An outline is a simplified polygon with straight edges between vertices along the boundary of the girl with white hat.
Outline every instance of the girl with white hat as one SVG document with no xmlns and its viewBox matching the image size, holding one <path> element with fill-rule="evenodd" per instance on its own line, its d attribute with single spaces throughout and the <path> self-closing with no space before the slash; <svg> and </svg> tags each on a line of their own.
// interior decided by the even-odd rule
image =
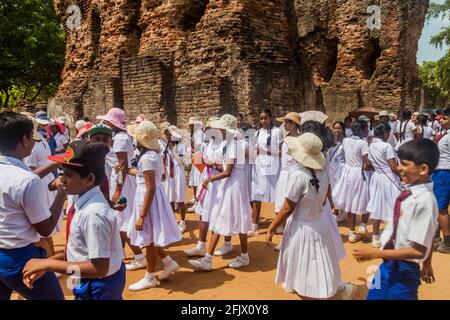
<svg viewBox="0 0 450 320">
<path fill-rule="evenodd" d="M 293 159 L 301 165 L 300 169 L 291 172 L 287 185 L 284 206 L 270 226 L 266 238 L 266 243 L 271 247 L 275 229 L 287 219 L 277 267 L 276 283 L 282 283 L 286 290 L 294 290 L 299 296 L 315 299 L 328 299 L 339 293 L 341 299 L 353 299 L 357 289 L 352 285 L 344 283 L 341 279 L 339 260 L 334 249 L 333 238 L 330 234 L 326 220 L 322 218 L 323 214 L 323 204 L 326 198 L 329 184 L 326 169 L 326 160 L 322 152 L 323 145 L 319 137 L 309 132 L 297 137 L 286 137 L 285 142 Z"/>
<path fill-rule="evenodd" d="M 281 169 L 275 193 L 276 197 L 275 202 L 275 212 L 277 215 L 283 206 L 284 202 L 288 178 L 291 171 L 299 170 L 299 166 L 298 162 L 293 159 L 289 153 L 286 143 L 283 142 L 281 148 Z M 284 127 L 287 132 L 286 136 L 295 137 L 299 136 L 300 132 L 301 124 L 301 118 L 299 113 L 291 112 L 285 116 L 277 119 L 278 122 L 283 122 Z M 277 233 L 283 233 L 283 226 L 280 226 L 277 231 Z M 279 250 L 279 244 L 276 248 L 276 250 Z"/>
<path fill-rule="evenodd" d="M 147 249 L 147 270 L 143 279 L 129 286 L 130 291 L 140 291 L 158 286 L 155 275 L 156 257 L 160 257 L 164 265 L 164 271 L 159 275 L 159 280 L 164 280 L 179 269 L 179 265 L 166 254 L 163 248 L 180 240 L 181 234 L 178 228 L 174 214 L 161 183 L 164 164 L 160 155 L 160 147 L 158 142 L 159 130 L 151 121 L 143 121 L 130 127 L 128 131 L 137 141 L 139 153 L 136 167 L 129 171 L 136 175 L 136 181 L 137 185 L 132 216 L 129 221 L 127 234 L 132 245 Z"/>
<path fill-rule="evenodd" d="M 256 134 L 256 144 L 255 149 L 257 156 L 253 166 L 252 181 L 252 199 L 253 203 L 252 220 L 252 229 L 248 236 L 255 236 L 259 235 L 258 226 L 261 207 L 261 202 L 269 202 L 274 203 L 276 198 L 276 187 L 280 171 L 280 145 L 283 140 L 283 132 L 278 128 L 273 126 L 273 119 L 271 109 L 263 109 L 260 114 L 260 128 Z"/>
<path fill-rule="evenodd" d="M 237 140 L 237 120 L 233 115 L 223 115 L 220 120 L 211 124 L 211 128 L 220 129 L 223 135 L 226 139 L 222 141 L 218 149 L 223 155 L 223 172 L 209 177 L 203 182 L 202 186 L 208 190 L 211 182 L 221 181 L 216 194 L 221 195 L 217 198 L 210 214 L 210 229 L 213 233 L 211 237 L 207 252 L 205 256 L 198 260 L 189 260 L 189 262 L 194 268 L 209 271 L 211 270 L 213 255 L 218 242 L 221 236 L 231 236 L 239 234 L 241 245 L 241 254 L 228 265 L 233 268 L 239 268 L 249 265 L 249 260 L 247 242 L 247 233 L 251 230 L 250 200 L 243 181 L 244 175 L 243 171 L 245 166 L 244 153 L 241 145 Z"/>
<path fill-rule="evenodd" d="M 123 110 L 116 108 L 111 108 L 105 116 L 97 116 L 97 119 L 102 120 L 102 122 L 113 130 L 113 142 L 112 151 L 116 156 L 109 160 L 113 160 L 112 167 L 113 168 L 109 182 L 111 201 L 117 203 L 122 197 L 126 198 L 128 204 L 134 203 L 134 197 L 136 189 L 136 180 L 134 176 L 128 174 L 128 169 L 132 167 L 132 160 L 134 157 L 134 150 L 133 139 L 127 132 L 126 115 Z M 127 229 L 130 218 L 132 214 L 132 206 L 128 205 L 122 212 L 116 211 L 119 223 L 119 228 L 123 245 L 127 242 L 135 256 L 134 262 L 126 264 L 127 270 L 135 270 L 145 268 L 146 264 L 145 257 L 139 247 L 132 246 L 127 236 Z"/>
</svg>

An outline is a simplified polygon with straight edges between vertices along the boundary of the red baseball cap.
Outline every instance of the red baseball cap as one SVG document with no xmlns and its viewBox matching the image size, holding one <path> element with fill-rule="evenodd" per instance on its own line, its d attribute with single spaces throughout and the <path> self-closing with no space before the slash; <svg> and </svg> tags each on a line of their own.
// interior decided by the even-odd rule
<svg viewBox="0 0 450 320">
<path fill-rule="evenodd" d="M 84 140 L 75 141 L 70 144 L 66 150 L 65 154 L 62 156 L 48 156 L 49 160 L 71 166 L 80 167 L 96 167 L 105 165 L 105 159 L 106 155 L 109 151 L 107 146 L 102 143 L 90 143 Z"/>
</svg>

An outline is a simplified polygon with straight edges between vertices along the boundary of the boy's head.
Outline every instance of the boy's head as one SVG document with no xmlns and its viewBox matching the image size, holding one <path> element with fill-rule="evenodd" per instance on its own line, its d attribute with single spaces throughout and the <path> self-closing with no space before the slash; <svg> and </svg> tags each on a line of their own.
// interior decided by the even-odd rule
<svg viewBox="0 0 450 320">
<path fill-rule="evenodd" d="M 34 125 L 32 121 L 25 116 L 14 112 L 4 112 L 0 114 L 0 153 L 4 155 L 10 155 L 20 159 L 22 159 L 30 155 L 34 145 L 33 132 L 34 134 Z"/>
<path fill-rule="evenodd" d="M 447 129 L 449 129 L 450 127 L 450 108 L 448 108 L 443 111 L 442 116 L 440 120 L 440 125 L 441 123 L 442 128 Z"/>
<path fill-rule="evenodd" d="M 113 133 L 112 129 L 108 126 L 103 124 L 99 124 L 92 126 L 89 131 L 89 134 L 91 143 L 99 142 L 111 147 L 112 143 L 112 137 Z"/>
<path fill-rule="evenodd" d="M 104 178 L 105 172 L 105 159 L 106 155 L 109 151 L 108 147 L 102 143 L 90 143 L 84 140 L 72 142 L 67 149 L 64 156 L 50 156 L 49 159 L 63 164 L 63 183 L 68 194 L 75 195 L 79 195 L 83 194 L 94 187 L 99 185 Z"/>
<path fill-rule="evenodd" d="M 427 182 L 438 165 L 440 153 L 438 148 L 434 142 L 428 139 L 421 138 L 410 141 L 401 146 L 398 151 L 398 156 L 400 160 L 398 167 L 401 177 L 404 183 L 413 185 Z"/>
</svg>

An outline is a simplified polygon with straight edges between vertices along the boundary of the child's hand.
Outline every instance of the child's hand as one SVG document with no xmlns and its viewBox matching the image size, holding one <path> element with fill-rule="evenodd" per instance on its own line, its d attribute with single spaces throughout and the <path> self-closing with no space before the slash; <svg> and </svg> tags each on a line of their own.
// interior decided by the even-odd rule
<svg viewBox="0 0 450 320">
<path fill-rule="evenodd" d="M 272 231 L 269 229 L 266 235 L 266 243 L 269 247 L 273 248 L 274 246 L 272 240 L 274 235 L 274 231 Z"/>
<path fill-rule="evenodd" d="M 143 229 L 144 220 L 145 218 L 141 216 L 140 216 L 137 221 L 135 226 L 137 231 L 142 231 Z"/>
<path fill-rule="evenodd" d="M 33 288 L 33 283 L 44 275 L 48 268 L 47 265 L 48 259 L 30 259 L 24 267 L 22 273 L 23 271 L 23 281 L 26 286 L 31 289 Z"/>
<path fill-rule="evenodd" d="M 379 253 L 379 249 L 365 247 L 363 248 L 358 248 L 353 250 L 353 255 L 355 259 L 359 262 L 372 260 L 377 258 L 377 254 Z"/>
<path fill-rule="evenodd" d="M 166 174 L 164 173 L 163 173 L 161 178 L 161 182 L 165 182 L 166 178 Z"/>
<path fill-rule="evenodd" d="M 122 212 L 127 208 L 127 203 L 123 204 L 116 204 L 118 203 L 114 204 L 113 209 L 117 211 Z"/>
<path fill-rule="evenodd" d="M 208 177 L 207 180 L 206 178 L 202 184 L 202 186 L 206 191 L 208 189 L 209 179 Z"/>
<path fill-rule="evenodd" d="M 427 284 L 431 284 L 435 282 L 435 278 L 433 269 L 430 263 L 424 263 L 421 272 L 421 280 L 427 283 Z"/>
</svg>

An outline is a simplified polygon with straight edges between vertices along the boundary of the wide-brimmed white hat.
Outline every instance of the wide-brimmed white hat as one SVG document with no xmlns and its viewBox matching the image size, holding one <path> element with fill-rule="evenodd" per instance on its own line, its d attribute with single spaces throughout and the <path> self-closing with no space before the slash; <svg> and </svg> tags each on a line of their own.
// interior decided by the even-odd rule
<svg viewBox="0 0 450 320">
<path fill-rule="evenodd" d="M 203 123 L 197 118 L 199 117 L 190 117 L 187 124 L 185 125 L 186 127 L 191 125 L 198 126 L 203 126 Z"/>
<path fill-rule="evenodd" d="M 148 149 L 155 150 L 159 150 L 160 146 L 157 140 L 160 132 L 156 125 L 150 121 L 145 120 L 139 123 L 132 125 L 128 126 L 128 132 L 137 142 L 143 146 Z"/>
<path fill-rule="evenodd" d="M 214 116 L 212 117 L 210 117 L 207 121 L 205 125 L 205 127 L 210 127 L 212 122 L 219 121 L 220 119 L 220 117 Z"/>
<path fill-rule="evenodd" d="M 388 119 L 391 120 L 393 119 L 392 114 L 390 114 L 386 111 L 382 110 L 384 111 L 380 111 L 378 115 L 375 116 L 375 120 L 377 120 L 377 122 L 380 118 L 381 117 L 385 116 L 390 118 Z"/>
<path fill-rule="evenodd" d="M 290 155 L 299 163 L 306 167 L 317 170 L 321 170 L 325 168 L 326 164 L 326 159 L 322 152 L 323 144 L 319 137 L 312 133 L 305 133 L 297 137 L 288 136 L 284 140 L 289 150 Z"/>
<path fill-rule="evenodd" d="M 170 122 L 164 121 L 166 122 L 161 123 L 159 127 L 160 130 L 162 130 L 166 129 L 171 126 Z"/>
<path fill-rule="evenodd" d="M 284 117 L 280 117 L 276 119 L 279 122 L 284 122 L 285 120 L 289 120 L 299 125 L 301 125 L 301 116 L 299 113 L 295 112 L 288 112 Z"/>
<path fill-rule="evenodd" d="M 173 125 L 168 127 L 167 128 L 167 129 L 171 135 L 172 139 L 173 140 L 177 141 L 181 139 L 182 137 L 182 132 L 181 134 L 180 129 Z"/>
<path fill-rule="evenodd" d="M 224 114 L 219 120 L 211 122 L 211 128 L 216 129 L 223 129 L 233 134 L 237 133 L 238 132 L 237 123 L 237 118 L 231 115 L 227 114 Z"/>
</svg>

